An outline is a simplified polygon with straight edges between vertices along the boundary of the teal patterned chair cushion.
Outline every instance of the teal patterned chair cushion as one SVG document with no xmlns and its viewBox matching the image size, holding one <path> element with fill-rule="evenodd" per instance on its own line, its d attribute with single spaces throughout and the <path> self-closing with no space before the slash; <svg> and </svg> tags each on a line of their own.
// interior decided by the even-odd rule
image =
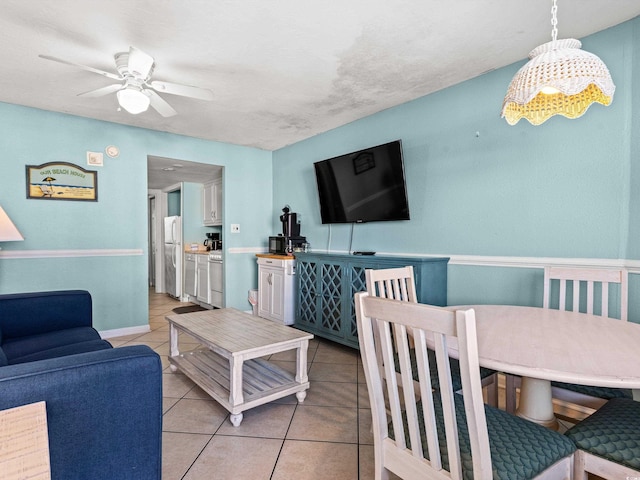
<svg viewBox="0 0 640 480">
<path fill-rule="evenodd" d="M 493 480 L 525 480 L 533 478 L 558 461 L 573 454 L 576 449 L 575 445 L 563 435 L 485 404 L 485 410 L 493 469 Z M 463 474 L 463 480 L 473 480 L 473 467 L 463 396 L 454 394 Z M 449 463 L 446 448 L 441 404 L 439 395 L 435 393 L 434 398 L 440 444 L 440 451 L 444 468 L 449 470 Z M 428 457 L 421 402 L 418 401 L 418 410 L 425 457 Z M 392 424 L 389 424 L 389 437 L 394 438 Z M 405 434 L 407 445 L 411 444 L 405 424 Z"/>
<path fill-rule="evenodd" d="M 596 412 L 567 431 L 565 435 L 576 444 L 579 449 L 633 469 L 640 470 L 640 402 L 629 399 L 614 398 L 610 400 Z"/>
<path fill-rule="evenodd" d="M 453 389 L 454 391 L 458 391 L 462 389 L 462 383 L 460 373 L 460 369 L 459 360 L 450 357 L 450 367 Z M 418 381 L 417 359 L 412 348 L 410 357 L 414 381 Z M 436 368 L 431 370 L 431 384 L 433 389 L 439 389 L 439 380 Z M 495 373 L 495 371 L 481 367 L 480 370 L 480 375 L 481 379 L 487 378 Z M 428 359 L 430 365 L 436 365 L 435 352 L 434 350 L 428 349 Z M 396 371 L 400 372 L 397 352 L 394 356 L 394 363 L 396 366 Z"/>
<path fill-rule="evenodd" d="M 552 382 L 552 386 L 594 397 L 608 400 L 614 398 L 626 398 L 630 399 L 633 398 L 631 389 L 620 389 L 604 387 L 580 385 L 557 382 Z"/>
</svg>

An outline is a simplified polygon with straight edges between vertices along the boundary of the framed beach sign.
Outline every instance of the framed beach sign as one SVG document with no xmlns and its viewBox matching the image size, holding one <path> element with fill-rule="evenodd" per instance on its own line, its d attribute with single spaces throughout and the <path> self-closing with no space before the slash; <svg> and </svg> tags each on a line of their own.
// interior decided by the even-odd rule
<svg viewBox="0 0 640 480">
<path fill-rule="evenodd" d="M 52 162 L 39 165 L 26 165 L 26 191 L 28 199 L 63 200 L 92 201 L 97 201 L 98 196 L 97 172 L 85 169 L 79 166 L 65 162 Z"/>
</svg>

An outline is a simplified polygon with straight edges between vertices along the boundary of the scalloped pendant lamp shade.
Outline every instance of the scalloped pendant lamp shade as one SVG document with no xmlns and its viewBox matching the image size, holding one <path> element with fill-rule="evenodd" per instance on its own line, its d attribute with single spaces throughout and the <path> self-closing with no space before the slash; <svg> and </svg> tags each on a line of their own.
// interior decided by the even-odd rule
<svg viewBox="0 0 640 480">
<path fill-rule="evenodd" d="M 529 62 L 518 71 L 511 82 L 504 100 L 501 115 L 510 125 L 514 125 L 523 117 L 534 125 L 540 125 L 554 115 L 562 115 L 571 119 L 577 118 L 583 115 L 592 103 L 596 102 L 608 106 L 612 101 L 615 88 L 608 69 L 601 59 L 595 55 L 580 49 L 582 43 L 575 39 L 556 39 L 556 0 L 552 10 L 553 40 L 534 49 L 529 55 Z"/>
</svg>

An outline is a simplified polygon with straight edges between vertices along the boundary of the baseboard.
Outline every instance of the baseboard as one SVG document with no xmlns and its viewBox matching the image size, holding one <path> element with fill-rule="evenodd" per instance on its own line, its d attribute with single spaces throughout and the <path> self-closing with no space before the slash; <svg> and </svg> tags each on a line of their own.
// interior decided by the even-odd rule
<svg viewBox="0 0 640 480">
<path fill-rule="evenodd" d="M 101 338 L 105 339 L 123 336 L 138 334 L 142 334 L 150 332 L 150 327 L 147 323 L 147 325 L 143 325 L 134 327 L 129 327 L 117 329 L 113 329 L 104 331 L 99 331 Z"/>
</svg>

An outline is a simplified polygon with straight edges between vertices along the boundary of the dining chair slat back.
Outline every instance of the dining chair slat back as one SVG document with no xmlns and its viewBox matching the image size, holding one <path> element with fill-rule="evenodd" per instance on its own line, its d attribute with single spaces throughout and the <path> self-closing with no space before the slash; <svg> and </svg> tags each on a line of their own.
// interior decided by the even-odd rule
<svg viewBox="0 0 640 480">
<path fill-rule="evenodd" d="M 381 269 L 377 270 L 369 269 L 365 269 L 365 278 L 368 293 L 373 296 L 417 303 L 417 297 L 415 283 L 413 266 L 408 266 L 399 268 Z"/>
<path fill-rule="evenodd" d="M 628 272 L 622 268 L 618 270 L 574 267 L 562 267 L 546 266 L 544 270 L 543 307 L 586 313 L 609 317 L 611 305 L 617 312 L 610 313 L 617 314 L 622 321 L 627 321 L 628 311 Z M 553 396 L 588 414 L 599 408 L 610 398 L 632 398 L 631 390 L 600 387 L 595 387 L 553 382 Z M 514 411 L 516 403 L 516 389 L 520 378 L 508 374 L 505 391 L 507 410 Z M 613 298 L 618 300 L 614 303 L 609 301 Z"/>
<path fill-rule="evenodd" d="M 370 296 L 366 291 L 355 294 L 358 337 L 371 408 L 376 480 L 387 478 L 390 471 L 404 479 L 445 478 L 471 480 L 510 479 L 517 470 L 519 478 L 569 478 L 575 446 L 562 435 L 483 403 L 476 333 L 475 312 L 471 309 L 453 311 L 445 308 Z M 449 347 L 455 348 L 458 355 L 464 395 L 454 392 L 449 355 Z M 433 370 L 438 370 L 438 389 L 432 389 Z M 415 343 L 414 352 L 410 351 L 410 330 Z M 436 353 L 432 356 L 428 354 L 427 341 Z M 395 372 L 399 372 L 402 382 L 398 382 Z M 382 368 L 378 360 L 378 351 L 382 359 Z M 494 454 L 500 461 L 492 463 Z M 416 362 L 410 361 L 413 353 Z M 410 381 L 417 376 L 418 382 Z"/>
<path fill-rule="evenodd" d="M 619 310 L 619 318 L 626 322 L 628 314 L 628 290 L 627 286 L 628 274 L 626 270 L 553 267 L 547 266 L 544 270 L 543 308 L 550 308 L 553 295 L 553 283 L 558 282 L 558 307 L 563 310 L 580 311 L 580 305 L 582 298 L 586 307 L 585 313 L 594 314 L 609 317 L 610 287 L 618 284 Z M 596 296 L 596 289 L 600 290 L 600 295 Z M 598 312 L 595 308 L 600 307 Z M 568 303 L 571 298 L 572 302 Z"/>
<path fill-rule="evenodd" d="M 547 266 L 544 271 L 544 294 L 543 307 L 552 309 L 551 300 L 554 294 L 553 284 L 559 283 L 558 302 L 558 308 L 563 310 L 580 311 L 581 305 L 585 313 L 607 317 L 616 316 L 627 322 L 628 310 L 627 288 L 628 272 L 623 269 L 615 270 L 607 269 L 555 267 Z M 552 382 L 552 392 L 554 397 L 589 413 L 599 408 L 608 400 L 612 398 L 632 398 L 632 390 L 569 384 L 557 382 Z M 611 305 L 614 311 L 610 311 Z"/>
<path fill-rule="evenodd" d="M 369 295 L 384 298 L 392 299 L 414 303 L 418 303 L 413 266 L 384 269 L 365 269 L 366 288 Z M 487 395 L 487 401 L 490 405 L 497 406 L 498 402 L 498 383 L 497 372 L 485 368 L 481 369 L 482 386 L 486 387 Z M 461 387 L 461 383 L 457 365 L 453 372 L 453 383 L 458 391 Z M 411 336 L 411 332 L 409 329 L 410 339 L 410 346 L 413 347 L 413 340 Z M 434 389 L 437 382 L 437 377 L 434 377 Z M 451 361 L 456 364 L 458 360 L 452 359 Z M 382 358 L 378 358 L 378 362 L 382 362 Z"/>
<path fill-rule="evenodd" d="M 382 269 L 365 269 L 365 278 L 366 288 L 369 295 L 377 297 L 394 299 L 408 302 L 417 303 L 417 298 L 413 266 L 407 266 L 398 268 Z M 380 367 L 383 366 L 383 360 L 380 351 L 376 351 Z M 414 345 L 410 338 L 411 346 Z M 376 341 L 382 341 L 376 337 Z"/>
</svg>

